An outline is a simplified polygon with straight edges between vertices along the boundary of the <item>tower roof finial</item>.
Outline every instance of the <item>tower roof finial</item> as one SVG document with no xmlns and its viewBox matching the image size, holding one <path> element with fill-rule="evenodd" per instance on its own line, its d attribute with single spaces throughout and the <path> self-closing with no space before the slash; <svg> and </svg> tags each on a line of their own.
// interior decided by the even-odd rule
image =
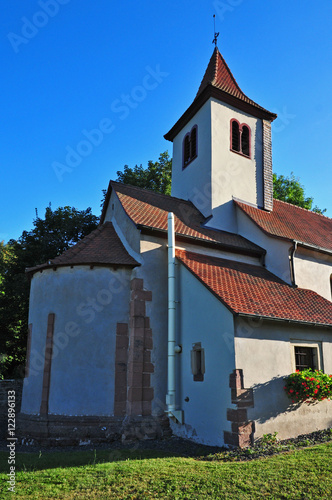
<svg viewBox="0 0 332 500">
<path fill-rule="evenodd" d="M 215 14 L 213 15 L 214 21 L 214 38 L 212 42 L 213 43 L 215 44 L 215 47 L 217 47 L 217 41 L 219 34 L 219 32 L 216 32 L 215 23 Z"/>
</svg>

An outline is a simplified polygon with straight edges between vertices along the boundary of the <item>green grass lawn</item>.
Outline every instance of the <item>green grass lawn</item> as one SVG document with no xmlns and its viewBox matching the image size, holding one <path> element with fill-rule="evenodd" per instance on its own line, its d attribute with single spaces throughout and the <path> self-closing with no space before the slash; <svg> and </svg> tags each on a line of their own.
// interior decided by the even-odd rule
<svg viewBox="0 0 332 500">
<path fill-rule="evenodd" d="M 108 450 L 47 453 L 43 455 L 28 453 L 18 453 L 16 457 L 16 491 L 15 498 L 48 499 L 166 499 L 257 499 L 261 498 L 276 499 L 332 499 L 332 442 L 275 456 L 246 462 L 222 462 L 170 456 L 162 452 L 147 450 L 126 451 Z M 10 498 L 11 494 L 7 491 L 8 453 L 0 452 L 1 481 L 0 498 Z"/>
</svg>

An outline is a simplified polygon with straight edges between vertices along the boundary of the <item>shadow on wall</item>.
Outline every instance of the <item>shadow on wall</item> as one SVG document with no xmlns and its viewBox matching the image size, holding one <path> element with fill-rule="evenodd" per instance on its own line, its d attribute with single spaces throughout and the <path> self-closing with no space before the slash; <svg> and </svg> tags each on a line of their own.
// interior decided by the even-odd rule
<svg viewBox="0 0 332 500">
<path fill-rule="evenodd" d="M 285 393 L 283 388 L 285 384 L 284 377 L 273 377 L 270 381 L 261 384 L 257 384 L 253 386 L 255 406 L 254 404 L 255 421 L 261 424 L 279 415 L 294 412 L 301 406 L 301 403 L 292 403 Z"/>
</svg>

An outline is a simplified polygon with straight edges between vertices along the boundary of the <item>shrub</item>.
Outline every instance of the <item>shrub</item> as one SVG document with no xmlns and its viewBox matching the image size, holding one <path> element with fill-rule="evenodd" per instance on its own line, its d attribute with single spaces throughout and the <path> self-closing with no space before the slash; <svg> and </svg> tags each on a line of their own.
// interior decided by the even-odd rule
<svg viewBox="0 0 332 500">
<path fill-rule="evenodd" d="M 332 397 L 332 375 L 325 374 L 321 371 L 309 369 L 307 369 L 300 371 L 298 370 L 285 378 L 285 384 L 284 389 L 287 395 L 292 401 L 294 403 L 301 402 L 311 403 L 321 401 L 326 399 L 331 401 Z"/>
</svg>

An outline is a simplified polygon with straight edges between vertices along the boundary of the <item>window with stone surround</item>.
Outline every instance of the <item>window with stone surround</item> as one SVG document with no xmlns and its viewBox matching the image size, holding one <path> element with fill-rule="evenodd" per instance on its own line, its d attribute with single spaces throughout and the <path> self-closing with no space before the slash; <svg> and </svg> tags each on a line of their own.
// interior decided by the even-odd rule
<svg viewBox="0 0 332 500">
<path fill-rule="evenodd" d="M 246 157 L 251 158 L 251 131 L 249 126 L 244 123 L 240 124 L 237 119 L 232 119 L 230 123 L 230 150 Z"/>
<path fill-rule="evenodd" d="M 194 125 L 189 133 L 186 134 L 183 141 L 183 169 L 189 165 L 197 156 L 197 125 Z"/>
</svg>

